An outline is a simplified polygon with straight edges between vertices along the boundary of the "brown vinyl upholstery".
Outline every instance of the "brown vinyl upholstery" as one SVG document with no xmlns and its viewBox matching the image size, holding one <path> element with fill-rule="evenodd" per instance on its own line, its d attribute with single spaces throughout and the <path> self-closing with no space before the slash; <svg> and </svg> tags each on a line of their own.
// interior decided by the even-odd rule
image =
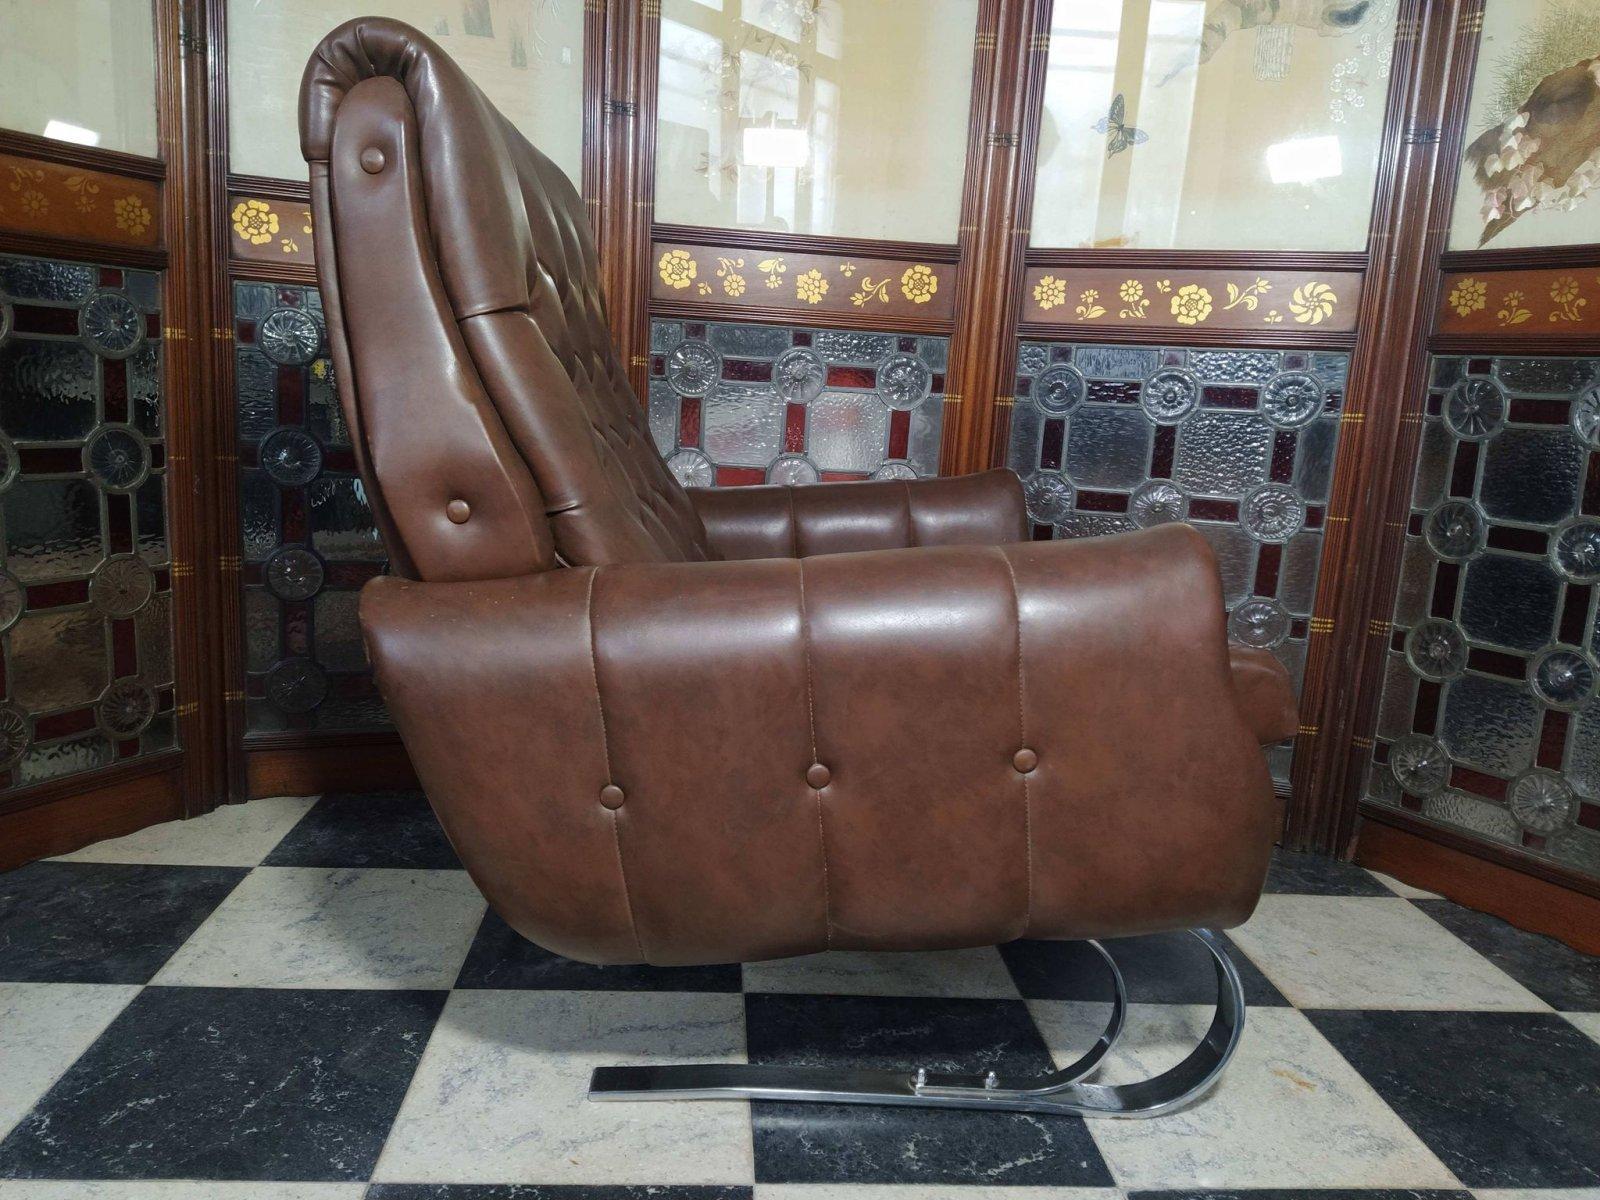
<svg viewBox="0 0 1600 1200">
<path fill-rule="evenodd" d="M 1088 541 L 1027 542 L 1020 484 L 1008 471 L 937 480 L 686 492 L 662 465 L 608 335 L 593 246 L 580 198 L 427 37 L 395 21 L 364 18 L 333 31 L 308 63 L 302 93 L 302 142 L 311 170 L 319 273 L 347 423 L 396 575 L 367 585 L 360 614 L 380 687 L 443 826 L 492 906 L 529 938 L 585 961 L 678 964 L 746 960 L 832 948 L 909 949 L 982 945 L 1019 937 L 1109 936 L 1245 920 L 1262 886 L 1278 811 L 1259 747 L 1295 730 L 1289 678 L 1270 655 L 1227 646 L 1217 568 L 1204 539 L 1183 525 Z"/>
</svg>

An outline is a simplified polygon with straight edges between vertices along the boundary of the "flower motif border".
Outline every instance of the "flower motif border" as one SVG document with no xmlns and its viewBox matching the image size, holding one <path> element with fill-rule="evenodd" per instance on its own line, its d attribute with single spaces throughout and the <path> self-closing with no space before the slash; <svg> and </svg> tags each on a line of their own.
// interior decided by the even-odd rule
<svg viewBox="0 0 1600 1200">
<path fill-rule="evenodd" d="M 1189 270 L 1185 268 L 1117 269 L 1102 267 L 1029 267 L 1025 277 L 1022 318 L 1025 324 L 1075 327 L 1085 329 L 1116 327 L 1150 330 L 1153 338 L 1172 331 L 1215 331 L 1352 333 L 1362 285 L 1359 272 Z"/>
</svg>

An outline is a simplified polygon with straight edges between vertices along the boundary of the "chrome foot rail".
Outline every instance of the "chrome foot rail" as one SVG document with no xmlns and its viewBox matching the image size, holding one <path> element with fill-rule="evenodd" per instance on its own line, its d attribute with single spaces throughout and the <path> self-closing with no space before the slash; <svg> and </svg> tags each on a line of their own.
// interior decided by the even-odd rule
<svg viewBox="0 0 1600 1200">
<path fill-rule="evenodd" d="M 1073 1064 L 1032 1081 L 988 1075 L 941 1074 L 920 1068 L 909 1071 L 733 1064 L 597 1067 L 591 1078 L 589 1099 L 599 1101 L 708 1099 L 746 1099 L 988 1109 L 1105 1117 L 1150 1117 L 1182 1107 L 1211 1089 L 1237 1048 L 1244 1024 L 1245 1002 L 1240 977 L 1218 934 L 1209 930 L 1192 930 L 1213 957 L 1218 990 L 1216 1012 L 1204 1039 L 1182 1062 L 1152 1078 L 1128 1084 L 1107 1085 L 1081 1082 L 1100 1066 L 1122 1032 L 1127 1006 L 1124 978 L 1102 945 L 1090 942 L 1109 965 L 1115 989 L 1111 1019 L 1095 1044 Z"/>
</svg>

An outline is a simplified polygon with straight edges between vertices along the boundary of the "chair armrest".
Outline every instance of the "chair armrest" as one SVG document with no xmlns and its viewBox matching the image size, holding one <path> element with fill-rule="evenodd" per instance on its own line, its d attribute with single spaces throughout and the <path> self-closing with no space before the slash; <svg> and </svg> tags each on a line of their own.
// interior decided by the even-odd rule
<svg viewBox="0 0 1600 1200">
<path fill-rule="evenodd" d="M 762 561 L 613 565 L 478 583 L 426 583 L 379 577 L 363 591 L 360 616 L 383 695 L 447 833 L 494 908 L 526 936 L 559 953 L 588 960 L 677 964 L 750 960 L 835 948 L 921 949 L 992 944 L 1017 937 L 1076 938 L 1239 923 L 1251 913 L 1264 877 L 1277 814 L 1264 760 L 1233 689 L 1217 566 L 1203 537 L 1177 524 L 1113 537 L 984 547 L 939 547 Z"/>
<path fill-rule="evenodd" d="M 1290 677 L 1284 666 L 1267 650 L 1229 644 L 1229 655 L 1235 695 L 1245 720 L 1263 746 L 1271 745 L 1292 737 L 1298 732 L 1298 703 Z"/>
<path fill-rule="evenodd" d="M 690 497 L 705 526 L 711 546 L 723 559 L 736 560 L 781 557 L 800 558 L 821 554 L 925 546 L 1006 544 L 1023 541 L 1028 536 L 1021 483 L 1012 471 L 999 469 L 972 475 L 912 480 L 891 480 L 792 486 L 768 485 L 722 489 L 689 489 Z"/>
</svg>

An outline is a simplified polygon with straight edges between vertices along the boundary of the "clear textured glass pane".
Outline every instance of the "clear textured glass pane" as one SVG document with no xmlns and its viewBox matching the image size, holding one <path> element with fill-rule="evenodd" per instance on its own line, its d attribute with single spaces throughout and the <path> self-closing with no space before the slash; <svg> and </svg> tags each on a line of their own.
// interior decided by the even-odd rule
<svg viewBox="0 0 1600 1200">
<path fill-rule="evenodd" d="M 1404 655 L 1392 653 L 1386 657 L 1377 733 L 1380 738 L 1395 740 L 1411 733 L 1418 682 L 1418 678 L 1410 669 Z"/>
<path fill-rule="evenodd" d="M 330 671 L 352 672 L 367 670 L 368 664 L 357 619 L 358 591 L 325 591 L 314 597 L 315 657 L 318 663 Z"/>
<path fill-rule="evenodd" d="M 1397 5 L 1370 3 L 1173 3 L 1168 0 L 1057 0 L 1051 11 L 1044 103 L 1031 230 L 1033 245 L 1057 247 L 1219 248 L 1359 250 L 1365 246 L 1384 115 Z"/>
<path fill-rule="evenodd" d="M 1460 605 L 1460 624 L 1473 640 L 1529 651 L 1538 649 L 1551 639 L 1560 593 L 1560 580 L 1544 561 L 1489 553 L 1471 562 L 1466 570 Z"/>
<path fill-rule="evenodd" d="M 82 440 L 97 424 L 97 374 L 94 354 L 76 343 L 13 337 L 0 350 L 0 424 L 14 441 Z"/>
<path fill-rule="evenodd" d="M 889 418 L 889 411 L 874 393 L 825 392 L 809 406 L 809 451 L 812 458 L 823 471 L 864 472 L 875 470 L 884 460 Z"/>
<path fill-rule="evenodd" d="M 1177 456 L 1173 479 L 1194 494 L 1239 497 L 1268 478 L 1274 430 L 1259 416 L 1217 412 L 1201 412 L 1190 417 L 1179 429 Z"/>
<path fill-rule="evenodd" d="M 805 3 L 707 4 L 699 0 L 663 0 L 661 11 L 655 205 L 656 219 L 677 224 L 952 243 L 957 239 L 978 0 L 809 0 Z"/>
<path fill-rule="evenodd" d="M 114 760 L 110 742 L 97 732 L 83 735 L 30 746 L 18 765 L 19 783 L 27 784 L 96 769 L 109 765 Z"/>
<path fill-rule="evenodd" d="M 1228 384 L 1261 384 L 1272 378 L 1280 370 L 1281 354 L 1268 351 L 1230 351 L 1196 350 L 1189 353 L 1187 366 L 1201 381 Z"/>
<path fill-rule="evenodd" d="M 161 474 L 154 474 L 141 485 L 135 495 L 135 511 L 138 553 L 152 566 L 166 565 L 170 557 L 168 552 L 165 495 L 165 477 Z"/>
<path fill-rule="evenodd" d="M 253 0 L 227 0 L 230 171 L 304 181 L 308 174 L 299 148 L 297 110 L 300 77 L 318 40 L 340 23 L 364 15 L 391 16 L 413 25 L 437 41 L 509 121 L 573 180 L 581 178 L 584 4 L 577 0 L 550 0 L 462 4 L 459 0 L 275 0 L 267 5 Z"/>
<path fill-rule="evenodd" d="M 680 398 L 664 380 L 651 380 L 648 389 L 648 418 L 653 440 L 660 455 L 669 456 L 676 447 L 680 402 Z"/>
<path fill-rule="evenodd" d="M 908 462 L 921 477 L 932 477 L 938 474 L 942 434 L 942 423 L 945 404 L 940 396 L 932 396 L 912 411 L 908 450 Z"/>
<path fill-rule="evenodd" d="M 156 688 L 172 686 L 174 679 L 172 644 L 172 596 L 170 592 L 157 592 L 134 617 L 139 666 L 137 679 L 146 686 Z"/>
<path fill-rule="evenodd" d="M 1223 584 L 1225 605 L 1230 607 L 1251 592 L 1255 568 L 1256 542 L 1237 525 L 1222 525 L 1197 522 L 1196 527 L 1209 541 L 1217 557 Z"/>
<path fill-rule="evenodd" d="M 254 673 L 266 671 L 280 656 L 280 602 L 264 589 L 250 588 L 244 594 L 246 670 Z"/>
<path fill-rule="evenodd" d="M 1295 615 L 1309 616 L 1314 602 L 1322 551 L 1323 537 L 1320 531 L 1305 530 L 1292 537 L 1283 550 L 1277 595 L 1287 611 Z"/>
<path fill-rule="evenodd" d="M 110 682 L 107 634 L 104 620 L 96 613 L 80 610 L 56 610 L 25 614 L 9 632 L 9 675 L 10 699 L 34 714 L 69 709 L 92 703 Z"/>
<path fill-rule="evenodd" d="M 1423 816 L 1439 823 L 1463 829 L 1489 840 L 1515 845 L 1520 843 L 1520 829 L 1516 821 L 1506 809 L 1479 797 L 1464 793 L 1448 791 L 1423 801 Z"/>
<path fill-rule="evenodd" d="M 1161 364 L 1160 351 L 1145 348 L 1114 346 L 1079 346 L 1074 348 L 1072 362 L 1087 379 L 1116 380 L 1140 380 L 1154 373 Z M 1039 369 L 1043 369 L 1044 363 L 1040 362 Z"/>
<path fill-rule="evenodd" d="M 1424 422 L 1412 498 L 1412 507 L 1422 509 L 1429 509 L 1444 499 L 1452 466 L 1456 440 L 1442 420 L 1431 419 Z"/>
<path fill-rule="evenodd" d="M 157 155 L 154 6 L 134 0 L 7 0 L 0 4 L 0 27 L 5 33 L 0 59 L 6 86 L 0 89 L 0 126 L 65 141 L 152 157 Z"/>
<path fill-rule="evenodd" d="M 896 339 L 886 334 L 842 331 L 817 331 L 813 341 L 813 349 L 828 363 L 870 365 L 883 361 L 894 351 Z"/>
<path fill-rule="evenodd" d="M 707 329 L 707 339 L 713 348 L 725 356 L 737 358 L 774 359 L 792 346 L 792 334 L 788 328 L 750 324 L 715 324 Z M 663 349 L 671 349 L 668 343 Z M 681 337 L 670 342 L 675 344 Z"/>
<path fill-rule="evenodd" d="M 1545 395 L 1572 395 L 1584 389 L 1595 378 L 1595 364 L 1593 360 L 1580 358 L 1505 358 L 1496 360 L 1493 374 L 1508 391 Z"/>
<path fill-rule="evenodd" d="M 6 565 L 11 572 L 26 583 L 88 574 L 100 561 L 104 554 L 100 491 L 90 482 L 79 479 L 34 479 L 23 476 L 2 498 L 6 539 Z"/>
<path fill-rule="evenodd" d="M 1400 583 L 1393 622 L 1398 626 L 1407 628 L 1422 619 L 1427 613 L 1434 580 L 1434 570 L 1437 560 L 1422 537 L 1407 537 L 1402 559 Z"/>
<path fill-rule="evenodd" d="M 1536 744 L 1541 707 L 1525 686 L 1516 683 L 1469 674 L 1447 684 L 1440 737 L 1454 759 L 1498 774 L 1513 775 L 1530 765 Z"/>
<path fill-rule="evenodd" d="M 722 383 L 715 386 L 702 403 L 704 449 L 714 463 L 764 468 L 783 451 L 786 405 L 769 386 Z"/>
<path fill-rule="evenodd" d="M 1074 412 L 1068 423 L 1066 450 L 1066 473 L 1078 487 L 1099 488 L 1133 488 L 1146 479 L 1153 428 L 1141 411 L 1098 405 L 1083 405 Z"/>
<path fill-rule="evenodd" d="M 316 480 L 307 488 L 314 548 L 325 558 L 375 562 L 384 560 L 385 553 L 360 481 L 357 477 L 324 477 Z"/>
<path fill-rule="evenodd" d="M 278 519 L 280 496 L 279 490 L 263 471 L 251 469 L 240 472 L 243 557 L 251 561 L 265 559 L 279 544 Z"/>
<path fill-rule="evenodd" d="M 1533 523 L 1553 524 L 1573 514 L 1576 508 L 1588 454 L 1566 428 L 1558 431 L 1510 428 L 1502 431 L 1487 444 L 1479 496 L 1488 517 Z"/>
<path fill-rule="evenodd" d="M 1296 491 L 1310 503 L 1325 502 L 1329 498 L 1340 424 L 1337 417 L 1315 420 L 1298 431 L 1294 483 Z"/>
</svg>

